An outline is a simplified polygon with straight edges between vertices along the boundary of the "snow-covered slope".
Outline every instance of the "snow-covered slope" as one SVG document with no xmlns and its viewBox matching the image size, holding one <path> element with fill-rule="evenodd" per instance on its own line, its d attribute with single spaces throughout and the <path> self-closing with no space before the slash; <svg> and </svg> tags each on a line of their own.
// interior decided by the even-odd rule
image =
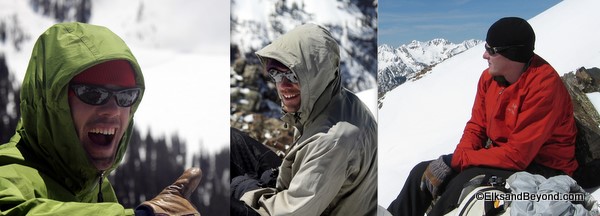
<svg viewBox="0 0 600 216">
<path fill-rule="evenodd" d="M 485 45 L 481 44 L 439 64 L 432 69 L 431 73 L 418 81 L 406 83 L 387 93 L 384 105 L 379 112 L 379 152 L 378 203 L 386 208 L 399 193 L 412 167 L 421 161 L 434 159 L 443 154 L 451 153 L 459 140 L 465 125 L 469 118 L 475 94 L 477 81 L 481 73 L 487 66 L 486 61 L 482 59 Z M 580 67 L 600 67 L 600 21 L 600 13 L 596 12 L 600 6 L 600 2 L 593 0 L 565 0 L 537 16 L 529 20 L 535 31 L 537 40 L 535 52 L 550 62 L 561 75 Z M 600 199 L 600 192 L 596 191 L 593 196 Z"/>
<path fill-rule="evenodd" d="M 408 80 L 413 79 L 421 71 L 436 64 L 445 60 L 450 57 L 460 53 L 482 42 L 481 40 L 476 40 L 472 39 L 456 44 L 444 39 L 434 39 L 426 42 L 412 41 L 411 43 L 402 45 L 395 49 L 386 44 L 378 45 L 378 68 L 377 72 L 378 78 L 378 92 L 381 95 L 389 91 Z"/>
<path fill-rule="evenodd" d="M 250 60 L 256 60 L 254 53 L 258 49 L 262 48 L 281 35 L 301 24 L 312 22 L 324 26 L 329 30 L 340 45 L 341 69 L 343 80 L 343 85 L 354 92 L 362 91 L 367 89 L 376 88 L 376 73 L 377 65 L 376 52 L 377 26 L 376 13 L 377 1 L 361 1 L 357 0 L 337 1 L 302 0 L 233 0 L 231 7 L 231 42 L 239 47 L 241 53 Z"/>
<path fill-rule="evenodd" d="M 110 0 L 102 1 L 92 1 L 89 20 L 91 24 L 106 26 L 122 38 L 127 43 L 138 60 L 144 73 L 147 88 L 141 105 L 135 117 L 135 124 L 142 133 L 151 131 L 154 136 L 165 137 L 169 140 L 171 135 L 177 135 L 188 144 L 190 150 L 197 150 L 202 143 L 205 149 L 214 150 L 225 148 L 229 142 L 228 116 L 229 95 L 227 74 L 229 70 L 229 1 L 210 2 L 206 0 L 197 1 L 177 0 L 167 2 L 158 0 L 132 0 L 128 1 Z M 33 11 L 31 1 L 13 0 L 2 0 L 0 4 L 0 28 L 6 28 L 8 33 L 0 44 L 0 54 L 5 55 L 10 72 L 14 74 L 18 83 L 22 82 L 33 45 L 38 36 L 56 21 Z M 65 1 L 56 0 L 60 5 Z"/>
<path fill-rule="evenodd" d="M 371 112 L 377 121 L 377 110 L 378 112 L 377 105 L 377 92 L 375 88 L 367 90 L 356 93 L 356 95 L 367 107 Z"/>
</svg>

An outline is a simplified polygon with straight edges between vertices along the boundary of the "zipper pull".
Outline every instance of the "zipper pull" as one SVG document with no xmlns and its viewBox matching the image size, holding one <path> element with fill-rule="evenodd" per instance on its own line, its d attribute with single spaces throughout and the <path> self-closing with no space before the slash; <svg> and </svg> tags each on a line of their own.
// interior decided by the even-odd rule
<svg viewBox="0 0 600 216">
<path fill-rule="evenodd" d="M 102 171 L 100 175 L 99 182 L 99 187 L 98 198 L 98 202 L 103 202 L 102 188 L 102 184 L 104 176 L 104 171 Z"/>
</svg>

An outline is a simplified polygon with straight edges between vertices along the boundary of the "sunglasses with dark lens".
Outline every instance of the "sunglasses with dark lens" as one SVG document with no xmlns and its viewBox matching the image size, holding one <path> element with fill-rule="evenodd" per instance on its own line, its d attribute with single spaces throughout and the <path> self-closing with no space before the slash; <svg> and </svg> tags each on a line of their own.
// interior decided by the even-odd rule
<svg viewBox="0 0 600 216">
<path fill-rule="evenodd" d="M 496 55 L 494 54 L 499 53 L 507 50 L 513 48 L 519 47 L 523 47 L 525 45 L 513 45 L 509 46 L 495 47 L 491 47 L 487 44 L 485 44 L 485 49 L 489 54 L 490 55 Z"/>
<path fill-rule="evenodd" d="M 121 107 L 130 107 L 136 102 L 141 90 L 138 88 L 129 88 L 115 91 L 101 87 L 91 85 L 77 84 L 69 85 L 73 91 L 78 98 L 85 103 L 91 105 L 102 105 L 107 103 L 112 97 L 114 95 L 116 99 L 117 105 Z"/>
<path fill-rule="evenodd" d="M 282 72 L 275 69 L 270 69 L 268 72 L 273 81 L 277 83 L 277 82 L 281 82 L 283 79 L 283 77 L 285 77 L 292 83 L 297 83 L 299 82 L 298 79 L 295 74 L 291 71 Z"/>
</svg>

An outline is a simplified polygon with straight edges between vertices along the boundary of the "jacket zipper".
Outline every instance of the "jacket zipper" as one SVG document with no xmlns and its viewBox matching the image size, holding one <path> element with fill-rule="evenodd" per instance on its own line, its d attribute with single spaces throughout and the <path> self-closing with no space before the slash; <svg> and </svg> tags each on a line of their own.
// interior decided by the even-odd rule
<svg viewBox="0 0 600 216">
<path fill-rule="evenodd" d="M 103 180 L 104 176 L 104 171 L 103 170 L 100 174 L 99 183 L 99 185 L 98 200 L 97 198 L 98 202 L 103 202 L 102 185 Z"/>
<path fill-rule="evenodd" d="M 506 87 L 501 87 L 500 92 L 499 90 L 498 96 L 496 102 L 496 107 L 493 112 L 495 112 L 491 115 L 492 117 L 493 118 L 498 111 L 499 105 L 501 100 L 501 96 L 503 93 Z M 489 135 L 490 132 L 491 134 L 493 124 L 490 124 L 489 129 L 488 127 L 489 131 L 486 135 L 488 136 L 488 139 L 492 141 L 492 143 L 494 143 L 490 136 Z M 494 145 L 493 144 L 492 145 L 488 147 L 488 148 L 492 148 L 490 147 Z M 484 145 L 483 144 L 484 148 L 486 147 L 485 143 Z"/>
</svg>

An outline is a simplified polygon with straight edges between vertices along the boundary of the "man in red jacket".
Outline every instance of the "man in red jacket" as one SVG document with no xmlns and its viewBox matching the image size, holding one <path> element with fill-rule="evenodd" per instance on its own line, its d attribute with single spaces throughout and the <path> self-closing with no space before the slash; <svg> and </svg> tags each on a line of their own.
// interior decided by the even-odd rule
<svg viewBox="0 0 600 216">
<path fill-rule="evenodd" d="M 484 70 L 479 80 L 471 118 L 467 123 L 462 137 L 453 154 L 439 156 L 437 160 L 422 162 L 413 168 L 401 192 L 388 208 L 393 215 L 423 215 L 434 199 L 439 198 L 427 215 L 442 215 L 457 207 L 457 202 L 464 185 L 477 175 L 496 176 L 506 179 L 516 171 L 526 171 L 548 177 L 563 174 L 572 175 L 578 165 L 575 159 L 575 145 L 576 129 L 571 99 L 557 72 L 543 59 L 534 53 L 535 34 L 528 22 L 520 18 L 506 17 L 495 22 L 488 30 L 483 58 L 488 61 L 488 69 Z"/>
</svg>

